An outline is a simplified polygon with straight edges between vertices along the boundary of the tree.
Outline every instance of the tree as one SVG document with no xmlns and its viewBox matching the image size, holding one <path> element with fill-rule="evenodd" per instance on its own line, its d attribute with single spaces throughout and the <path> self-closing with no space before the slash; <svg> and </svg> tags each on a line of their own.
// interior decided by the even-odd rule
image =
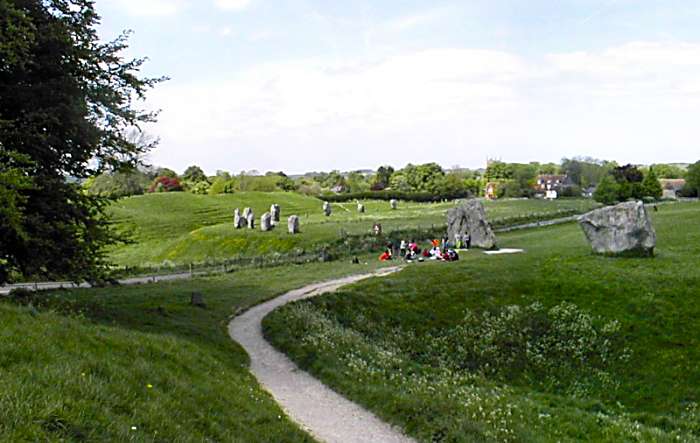
<svg viewBox="0 0 700 443">
<path fill-rule="evenodd" d="M 199 166 L 194 165 L 188 167 L 184 172 L 182 177 L 185 181 L 193 184 L 204 181 L 207 181 L 208 178 L 204 172 Z"/>
<path fill-rule="evenodd" d="M 601 179 L 599 183 L 594 194 L 594 199 L 599 202 L 608 205 L 613 204 L 619 201 L 619 184 L 615 181 L 611 175 L 606 175 Z"/>
<path fill-rule="evenodd" d="M 663 194 L 663 190 L 653 167 L 649 169 L 641 184 L 644 196 L 647 197 L 652 197 L 656 199 L 660 199 Z"/>
<path fill-rule="evenodd" d="M 105 215 L 106 199 L 84 193 L 77 181 L 97 175 L 106 170 L 118 171 L 134 167 L 151 146 L 139 146 L 127 138 L 127 131 L 142 123 L 154 120 L 155 114 L 136 108 L 135 103 L 145 98 L 146 91 L 163 79 L 144 79 L 137 76 L 144 59 L 126 60 L 120 55 L 127 46 L 128 33 L 109 43 L 101 42 L 96 31 L 99 20 L 91 0 L 0 0 L 0 177 L 0 197 L 4 206 L 0 213 L 0 283 L 6 282 L 11 274 L 40 275 L 50 278 L 68 277 L 76 280 L 97 277 L 104 262 L 103 247 L 116 241 Z"/>
<path fill-rule="evenodd" d="M 686 175 L 687 187 L 689 192 L 694 195 L 700 195 L 700 161 L 699 161 L 689 166 Z"/>
<path fill-rule="evenodd" d="M 686 171 L 679 167 L 675 165 L 665 164 L 656 164 L 649 167 L 653 168 L 657 176 L 661 179 L 680 179 L 685 177 Z"/>
<path fill-rule="evenodd" d="M 136 170 L 130 171 L 111 173 L 106 172 L 94 178 L 89 184 L 89 186 L 85 186 L 90 194 L 113 198 L 118 198 L 143 194 L 148 187 L 151 181 L 146 173 Z"/>
<path fill-rule="evenodd" d="M 395 171 L 393 167 L 389 166 L 380 166 L 377 171 L 377 172 L 373 177 L 370 186 L 372 191 L 380 191 L 386 189 L 390 184 L 391 177 Z"/>
</svg>

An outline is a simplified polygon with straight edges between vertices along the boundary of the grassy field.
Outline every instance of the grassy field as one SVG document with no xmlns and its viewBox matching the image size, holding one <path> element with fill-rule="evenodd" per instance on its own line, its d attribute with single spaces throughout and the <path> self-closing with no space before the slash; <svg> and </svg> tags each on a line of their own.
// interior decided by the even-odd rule
<svg viewBox="0 0 700 443">
<path fill-rule="evenodd" d="M 237 257 L 299 252 L 316 248 L 323 244 L 339 239 L 342 234 L 360 234 L 370 232 L 375 221 L 381 223 L 386 231 L 410 228 L 427 228 L 444 224 L 446 210 L 454 206 L 454 202 L 433 204 L 401 202 L 398 210 L 392 212 L 388 202 L 365 201 L 366 214 L 358 214 L 355 203 L 336 203 L 332 217 L 326 217 L 321 213 L 321 200 L 292 193 L 244 193 L 210 196 L 204 196 L 180 193 L 146 195 L 119 200 L 111 206 L 110 212 L 119 230 L 131 237 L 134 243 L 114 249 L 109 256 L 118 265 L 133 266 L 192 263 L 221 260 Z M 561 211 L 585 212 L 596 204 L 588 200 L 561 200 L 553 202 L 537 200 L 486 202 L 488 216 L 495 220 L 528 214 L 555 214 Z M 263 233 L 259 231 L 233 229 L 233 208 L 252 207 L 257 219 L 274 203 L 281 204 L 283 226 L 273 232 Z M 302 233 L 294 237 L 286 233 L 286 218 L 293 214 L 300 216 Z"/>
<path fill-rule="evenodd" d="M 298 265 L 261 270 L 248 270 L 205 279 L 138 286 L 42 293 L 20 303 L 0 300 L 0 441 L 139 441 L 148 442 L 259 441 L 277 442 L 311 441 L 310 437 L 289 421 L 269 395 L 262 391 L 248 370 L 248 358 L 242 348 L 228 338 L 226 326 L 234 313 L 276 295 L 312 282 L 370 270 L 379 264 L 373 261 L 368 265 L 352 265 L 344 263 Z M 202 292 L 207 309 L 191 307 L 188 299 L 193 291 Z"/>
<path fill-rule="evenodd" d="M 593 255 L 579 227 L 574 224 L 512 233 L 499 238 L 503 247 L 525 248 L 526 254 L 491 256 L 472 251 L 456 264 L 428 263 L 412 265 L 395 276 L 360 283 L 341 292 L 283 307 L 264 320 L 265 334 L 298 363 L 331 386 L 423 441 L 700 441 L 700 230 L 700 203 L 664 206 L 653 216 L 659 239 L 656 259 L 607 258 Z"/>
</svg>

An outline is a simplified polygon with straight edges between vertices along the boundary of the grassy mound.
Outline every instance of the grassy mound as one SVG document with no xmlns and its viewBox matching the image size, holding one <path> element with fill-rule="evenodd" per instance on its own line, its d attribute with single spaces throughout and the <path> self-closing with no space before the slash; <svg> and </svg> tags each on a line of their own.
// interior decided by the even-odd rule
<svg viewBox="0 0 700 443">
<path fill-rule="evenodd" d="M 359 283 L 343 292 L 285 306 L 265 319 L 265 332 L 276 345 L 323 381 L 424 441 L 663 441 L 700 439 L 700 354 L 700 307 L 698 303 L 700 239 L 700 203 L 665 206 L 654 216 L 658 237 L 658 256 L 652 259 L 606 258 L 593 255 L 580 228 L 574 224 L 508 234 L 499 238 L 503 247 L 525 248 L 526 254 L 491 256 L 472 251 L 456 264 L 428 263 L 413 265 L 396 276 Z"/>
<path fill-rule="evenodd" d="M 88 290 L 59 291 L 34 295 L 18 304 L 0 300 L 0 441 L 270 441 L 312 441 L 310 437 L 293 425 L 247 370 L 248 358 L 242 348 L 228 338 L 226 327 L 232 314 L 280 293 L 313 282 L 369 270 L 374 266 L 355 266 L 341 263 L 317 264 L 260 270 L 246 270 L 234 274 L 182 282 Z M 191 307 L 188 299 L 193 291 L 202 292 L 207 309 Z"/>
<path fill-rule="evenodd" d="M 392 212 L 387 201 L 366 201 L 366 214 L 358 214 L 355 203 L 336 203 L 332 217 L 325 217 L 321 212 L 321 200 L 292 193 L 265 193 L 249 192 L 212 196 L 196 195 L 184 193 L 151 194 L 119 200 L 111 206 L 110 211 L 118 229 L 131 237 L 134 243 L 114 249 L 110 255 L 115 264 L 131 266 L 158 265 L 164 262 L 184 264 L 279 253 L 283 254 L 301 250 L 312 250 L 348 234 L 355 235 L 370 232 L 374 223 L 382 223 L 385 232 L 402 229 L 428 228 L 432 225 L 440 226 L 445 224 L 445 211 L 454 206 L 454 202 L 431 204 L 402 202 L 398 210 Z M 552 202 L 537 200 L 487 201 L 487 211 L 493 220 L 505 220 L 532 216 L 555 215 L 564 211 L 585 212 L 596 204 L 588 200 L 563 200 Z M 281 204 L 283 225 L 268 234 L 257 231 L 233 229 L 233 208 L 252 207 L 257 219 L 274 203 Z M 301 217 L 301 235 L 288 236 L 285 218 L 293 214 Z"/>
</svg>

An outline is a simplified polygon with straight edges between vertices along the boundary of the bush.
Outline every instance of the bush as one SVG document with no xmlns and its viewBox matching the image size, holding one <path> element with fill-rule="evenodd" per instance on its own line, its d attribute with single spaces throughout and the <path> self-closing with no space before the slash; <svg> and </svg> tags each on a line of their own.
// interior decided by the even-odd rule
<svg viewBox="0 0 700 443">
<path fill-rule="evenodd" d="M 381 200 L 388 201 L 393 199 L 400 200 L 418 202 L 436 202 L 444 200 L 451 200 L 470 197 L 471 193 L 465 190 L 449 193 L 435 194 L 427 192 L 408 192 L 384 190 L 385 191 L 370 191 L 354 193 L 338 194 L 322 194 L 321 198 L 330 202 L 343 202 L 359 200 Z"/>
<path fill-rule="evenodd" d="M 87 182 L 85 186 L 90 194 L 113 198 L 117 198 L 143 194 L 149 186 L 150 181 L 147 175 L 140 171 L 137 170 L 128 172 L 104 173 Z"/>
<path fill-rule="evenodd" d="M 572 185 L 570 186 L 564 186 L 561 191 L 561 197 L 581 197 L 583 193 L 582 188 L 576 185 Z"/>
<path fill-rule="evenodd" d="M 161 192 L 173 192 L 182 191 L 182 187 L 180 182 L 178 178 L 163 176 L 159 176 L 154 180 L 149 189 L 148 193 Z"/>
<path fill-rule="evenodd" d="M 467 310 L 463 322 L 436 341 L 444 346 L 441 359 L 454 369 L 476 371 L 505 380 L 522 377 L 540 382 L 547 390 L 567 389 L 572 394 L 583 394 L 588 384 L 607 385 L 611 383 L 609 371 L 610 367 L 628 360 L 630 352 L 624 348 L 619 323 L 615 321 L 604 322 L 601 318 L 595 318 L 567 301 L 547 310 L 539 302 L 523 307 L 515 305 L 503 307 L 497 314 L 486 311 L 480 314 Z"/>
</svg>

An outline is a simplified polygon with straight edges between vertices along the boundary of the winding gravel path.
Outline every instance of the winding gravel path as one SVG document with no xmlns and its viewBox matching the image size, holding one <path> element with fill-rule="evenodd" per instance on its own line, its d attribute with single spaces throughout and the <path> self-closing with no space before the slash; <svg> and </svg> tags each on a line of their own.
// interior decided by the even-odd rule
<svg viewBox="0 0 700 443">
<path fill-rule="evenodd" d="M 362 407 L 344 398 L 307 373 L 301 370 L 287 357 L 273 348 L 263 337 L 261 322 L 267 314 L 278 307 L 290 302 L 334 291 L 343 286 L 371 277 L 384 276 L 399 270 L 399 268 L 387 268 L 372 274 L 359 275 L 311 285 L 287 293 L 277 298 L 257 306 L 232 320 L 229 326 L 229 335 L 243 346 L 250 356 L 251 362 L 250 369 L 263 387 L 269 391 L 290 417 L 317 439 L 327 442 L 357 443 L 382 442 L 414 442 L 397 429 L 383 422 L 373 414 Z"/>
</svg>

